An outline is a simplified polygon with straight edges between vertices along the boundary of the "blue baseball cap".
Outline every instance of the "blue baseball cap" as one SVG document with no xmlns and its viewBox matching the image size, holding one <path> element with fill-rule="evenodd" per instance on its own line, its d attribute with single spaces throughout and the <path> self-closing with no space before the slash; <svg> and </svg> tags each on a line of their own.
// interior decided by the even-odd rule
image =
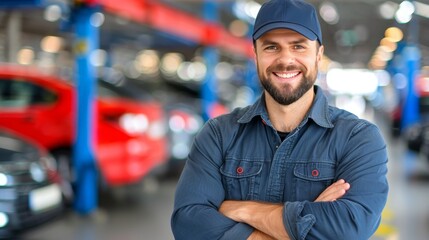
<svg viewBox="0 0 429 240">
<path fill-rule="evenodd" d="M 320 26 L 315 8 L 311 4 L 301 0 L 272 0 L 264 3 L 261 7 L 256 18 L 253 33 L 253 39 L 256 40 L 261 37 L 265 33 L 274 29 L 284 28 L 293 30 L 301 34 L 312 41 L 317 40 L 322 46 L 322 35 Z"/>
</svg>

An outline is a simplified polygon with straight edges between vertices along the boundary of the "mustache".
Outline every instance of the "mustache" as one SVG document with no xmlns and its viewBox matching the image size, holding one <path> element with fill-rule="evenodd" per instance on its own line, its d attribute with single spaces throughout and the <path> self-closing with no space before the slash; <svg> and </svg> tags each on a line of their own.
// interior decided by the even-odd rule
<svg viewBox="0 0 429 240">
<path fill-rule="evenodd" d="M 299 67 L 295 65 L 291 65 L 277 64 L 278 65 L 274 65 L 267 68 L 267 72 L 274 72 L 291 71 L 301 71 L 303 70 Z"/>
</svg>

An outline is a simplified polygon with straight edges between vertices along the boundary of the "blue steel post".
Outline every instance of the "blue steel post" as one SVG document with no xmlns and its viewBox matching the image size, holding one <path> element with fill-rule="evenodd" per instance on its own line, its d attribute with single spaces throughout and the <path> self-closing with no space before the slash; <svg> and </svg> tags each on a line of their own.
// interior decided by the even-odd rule
<svg viewBox="0 0 429 240">
<path fill-rule="evenodd" d="M 252 102 L 247 104 L 251 104 L 254 102 L 261 92 L 261 86 L 259 82 L 259 77 L 256 68 L 255 59 L 249 59 L 248 61 L 247 59 L 245 81 L 247 85 L 253 92 L 253 97 Z M 252 34 L 254 32 L 250 30 L 248 33 L 248 37 L 252 42 L 253 40 Z M 249 24 L 249 29 L 253 29 L 253 25 Z M 256 54 L 255 57 L 256 59 Z"/>
<path fill-rule="evenodd" d="M 416 123 L 420 120 L 419 107 L 419 100 L 416 94 L 415 83 L 416 77 L 420 67 L 420 53 L 419 49 L 416 45 L 412 44 L 408 44 L 404 49 L 403 56 L 405 59 L 405 71 L 404 73 L 407 78 L 407 93 L 404 107 L 402 115 L 401 128 L 403 130 L 412 125 Z"/>
<path fill-rule="evenodd" d="M 403 51 L 402 54 L 405 61 L 405 69 L 406 69 L 404 73 L 408 80 L 407 91 L 407 95 L 405 100 L 405 104 L 403 109 L 401 125 L 401 129 L 405 129 L 410 126 L 420 121 L 419 103 L 417 93 L 416 95 L 415 83 L 417 75 L 420 69 L 420 60 L 421 56 L 419 46 L 418 48 L 419 28 L 419 21 L 418 17 L 415 13 L 409 25 L 409 31 L 408 42 Z"/>
<path fill-rule="evenodd" d="M 248 61 L 247 59 L 246 69 L 246 73 L 245 80 L 247 85 L 253 92 L 253 96 L 252 103 L 258 96 L 261 92 L 261 87 L 259 83 L 259 79 L 258 74 L 256 70 L 255 62 L 253 59 L 249 59 Z"/>
<path fill-rule="evenodd" d="M 98 8 L 93 6 L 86 6 L 84 5 L 77 8 L 74 16 L 76 37 L 74 46 L 76 66 L 75 77 L 77 88 L 77 100 L 76 107 L 77 117 L 76 140 L 74 148 L 73 161 L 76 173 L 76 191 L 74 207 L 77 212 L 84 214 L 90 213 L 96 209 L 98 199 L 97 192 L 97 169 L 94 154 L 94 125 L 95 107 L 94 96 L 96 81 L 96 74 L 94 66 L 90 62 L 90 55 L 93 50 L 97 49 L 99 44 L 99 29 L 91 24 L 91 17 L 97 12 Z"/>
<path fill-rule="evenodd" d="M 211 46 L 206 46 L 203 51 L 203 57 L 205 61 L 207 70 L 202 86 L 201 93 L 203 113 L 202 116 L 204 120 L 208 120 L 210 117 L 210 112 L 212 108 L 217 101 L 216 86 L 216 76 L 214 70 L 218 62 L 218 51 L 215 47 Z M 218 2 L 211 0 L 205 0 L 204 5 L 204 18 L 208 21 L 214 23 L 218 20 Z"/>
</svg>

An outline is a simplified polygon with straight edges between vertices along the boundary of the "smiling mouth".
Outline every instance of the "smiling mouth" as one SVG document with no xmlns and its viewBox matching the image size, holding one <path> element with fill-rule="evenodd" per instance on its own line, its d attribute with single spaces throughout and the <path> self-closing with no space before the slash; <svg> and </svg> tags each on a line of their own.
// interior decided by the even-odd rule
<svg viewBox="0 0 429 240">
<path fill-rule="evenodd" d="M 297 71 L 297 72 L 290 73 L 274 72 L 272 73 L 278 77 L 286 79 L 290 79 L 295 77 L 299 75 L 302 72 Z"/>
</svg>

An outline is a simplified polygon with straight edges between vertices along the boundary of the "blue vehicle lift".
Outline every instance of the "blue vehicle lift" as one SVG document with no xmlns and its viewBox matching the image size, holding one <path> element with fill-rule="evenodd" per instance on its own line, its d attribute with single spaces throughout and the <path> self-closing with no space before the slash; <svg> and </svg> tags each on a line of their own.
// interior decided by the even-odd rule
<svg viewBox="0 0 429 240">
<path fill-rule="evenodd" d="M 219 58 L 218 50 L 212 46 L 206 46 L 203 51 L 203 55 L 205 62 L 207 70 L 205 77 L 203 81 L 201 92 L 202 102 L 203 116 L 202 116 L 205 121 L 210 118 L 210 113 L 213 107 L 217 103 L 216 84 L 216 76 L 214 70 Z M 205 0 L 203 7 L 204 18 L 209 22 L 214 22 L 218 21 L 218 5 L 215 1 Z"/>
<path fill-rule="evenodd" d="M 98 194 L 97 187 L 98 177 L 98 173 L 94 155 L 94 142 L 96 138 L 94 136 L 94 116 L 96 108 L 94 99 L 95 95 L 96 77 L 95 67 L 90 63 L 90 54 L 95 50 L 99 48 L 99 28 L 91 23 L 91 18 L 100 10 L 95 6 L 82 5 L 75 9 L 73 14 L 76 37 L 74 46 L 76 66 L 75 77 L 77 89 L 77 125 L 76 140 L 73 155 L 73 161 L 76 173 L 76 186 L 74 207 L 77 212 L 85 214 L 91 213 L 97 206 Z"/>
</svg>

